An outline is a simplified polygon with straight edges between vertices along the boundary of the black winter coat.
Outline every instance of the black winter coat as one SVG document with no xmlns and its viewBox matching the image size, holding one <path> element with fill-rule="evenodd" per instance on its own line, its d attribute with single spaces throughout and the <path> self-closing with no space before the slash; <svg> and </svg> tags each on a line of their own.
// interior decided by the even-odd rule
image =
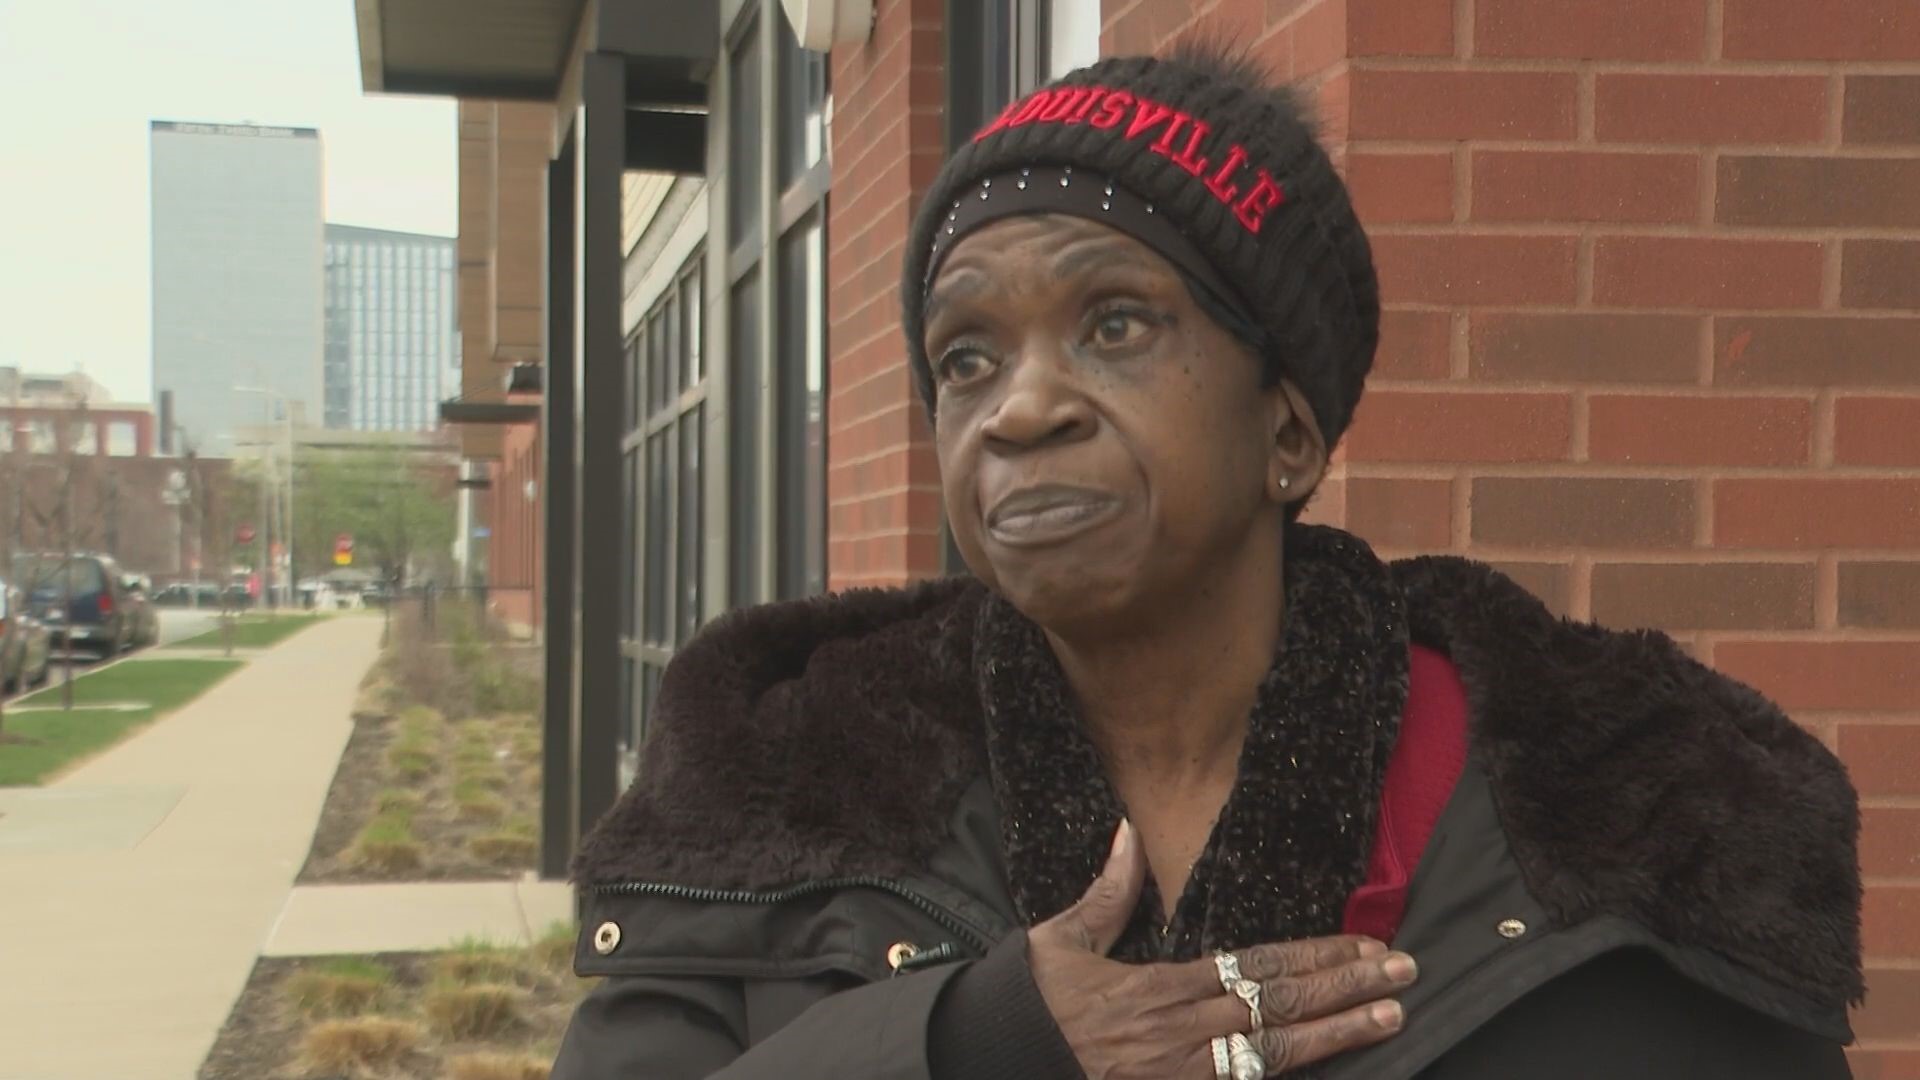
<svg viewBox="0 0 1920 1080">
<path fill-rule="evenodd" d="M 1468 763 L 1421 857 L 1394 946 L 1420 960 L 1421 980 L 1405 995 L 1407 1027 L 1388 1043 L 1325 1063 L 1315 1075 L 1342 1080 L 1603 1080 L 1830 1080 L 1847 1076 L 1848 1004 L 1860 998 L 1856 799 L 1836 758 L 1759 695 L 1698 665 L 1658 633 L 1620 634 L 1556 619 L 1514 583 L 1480 564 L 1435 557 L 1391 565 L 1415 642 L 1444 652 L 1458 669 L 1470 702 Z M 1074 1079 L 1082 1075 L 1028 973 L 1022 920 L 1010 895 L 996 790 L 985 773 L 968 673 L 970 634 L 984 588 L 965 580 L 767 606 L 723 617 L 680 653 L 664 680 L 638 783 L 589 838 L 577 866 L 582 924 L 576 970 L 605 979 L 576 1013 L 555 1067 L 554 1080 Z"/>
</svg>

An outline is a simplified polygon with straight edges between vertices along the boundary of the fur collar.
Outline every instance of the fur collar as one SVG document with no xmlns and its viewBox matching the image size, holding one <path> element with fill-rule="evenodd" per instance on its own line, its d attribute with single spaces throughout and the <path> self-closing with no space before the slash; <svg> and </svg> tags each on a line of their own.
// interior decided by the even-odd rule
<svg viewBox="0 0 1920 1080">
<path fill-rule="evenodd" d="M 1557 619 L 1523 589 L 1490 568 L 1458 558 L 1430 557 L 1391 565 L 1414 640 L 1451 655 L 1469 692 L 1474 758 L 1485 768 L 1516 858 L 1533 893 L 1562 924 L 1610 913 L 1634 919 L 1675 944 L 1712 950 L 1808 995 L 1837 1003 L 1861 997 L 1856 797 L 1830 751 L 1758 694 L 1699 665 L 1658 632 L 1619 633 Z M 636 784 L 583 842 L 574 873 L 586 884 L 639 880 L 755 890 L 820 877 L 917 872 L 948 835 L 950 815 L 963 789 L 987 767 L 974 667 L 975 632 L 987 591 L 969 578 L 892 590 L 862 590 L 734 612 L 716 620 L 680 652 L 664 677 Z"/>
<path fill-rule="evenodd" d="M 1289 538 L 1285 565 L 1286 617 L 1281 648 L 1258 691 L 1235 785 L 1181 897 L 1165 898 L 1150 878 L 1133 923 L 1114 954 L 1124 959 L 1194 958 L 1208 951 L 1338 933 L 1342 899 L 1364 880 L 1384 776 L 1407 701 L 1408 639 L 1402 599 L 1386 568 L 1358 541 L 1338 531 L 1300 529 Z M 1040 629 L 1003 599 L 991 596 L 981 605 L 974 659 L 993 783 L 999 803 L 1008 882 L 1019 913 L 1028 925 L 1050 918 L 1076 901 L 1099 869 L 1124 809 L 1081 722 L 1066 680 Z M 1356 657 L 1380 657 L 1380 663 L 1355 663 Z"/>
</svg>

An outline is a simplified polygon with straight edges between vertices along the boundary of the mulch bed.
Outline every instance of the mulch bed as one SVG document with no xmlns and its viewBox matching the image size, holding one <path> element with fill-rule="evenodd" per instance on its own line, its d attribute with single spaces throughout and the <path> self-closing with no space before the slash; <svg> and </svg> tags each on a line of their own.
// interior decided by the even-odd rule
<svg viewBox="0 0 1920 1080">
<path fill-rule="evenodd" d="M 372 958 L 392 969 L 395 979 L 379 1014 L 417 1024 L 425 1037 L 403 1060 L 379 1069 L 340 1072 L 316 1069 L 302 1059 L 302 1045 L 312 1022 L 291 1007 L 283 990 L 284 981 L 296 972 L 327 962 L 317 958 L 266 958 L 258 961 L 239 999 L 198 1074 L 199 1080 L 427 1080 L 449 1075 L 449 1063 L 459 1056 L 485 1052 L 551 1062 L 572 1012 L 591 984 L 562 971 L 557 960 L 541 977 L 522 981 L 524 991 L 515 1020 L 491 1039 L 449 1039 L 435 1033 L 422 1016 L 421 1001 L 436 978 L 436 954 L 390 954 Z"/>
<path fill-rule="evenodd" d="M 447 881 L 513 880 L 536 868 L 536 854 L 490 858 L 472 851 L 472 841 L 538 820 L 540 793 L 538 752 L 523 733 L 537 730 L 531 716 L 504 715 L 480 721 L 448 722 L 437 768 L 424 779 L 408 781 L 395 775 L 386 757 L 399 724 L 394 717 L 378 711 L 358 711 L 354 731 L 336 769 L 307 860 L 296 881 L 300 884 L 330 884 Z M 498 761 L 509 781 L 495 792 L 504 810 L 497 821 L 479 821 L 463 818 L 452 795 L 458 768 L 453 760 L 460 730 L 477 723 L 490 724 L 503 757 Z M 380 795 L 397 789 L 419 795 L 422 804 L 411 821 L 422 855 L 419 865 L 402 869 L 370 864 L 355 857 L 354 840 L 376 815 Z"/>
</svg>

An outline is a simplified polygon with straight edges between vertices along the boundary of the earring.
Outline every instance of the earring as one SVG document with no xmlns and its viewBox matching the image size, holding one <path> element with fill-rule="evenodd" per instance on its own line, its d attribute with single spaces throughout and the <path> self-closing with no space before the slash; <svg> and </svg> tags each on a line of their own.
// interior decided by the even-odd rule
<svg viewBox="0 0 1920 1080">
<path fill-rule="evenodd" d="M 1291 477 L 1283 476 L 1278 479 L 1278 485 L 1281 490 L 1286 490 L 1291 486 Z"/>
</svg>

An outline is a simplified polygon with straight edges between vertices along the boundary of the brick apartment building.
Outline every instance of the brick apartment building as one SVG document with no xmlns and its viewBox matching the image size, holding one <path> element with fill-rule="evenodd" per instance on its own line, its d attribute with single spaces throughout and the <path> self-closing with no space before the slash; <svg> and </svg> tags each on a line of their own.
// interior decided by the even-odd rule
<svg viewBox="0 0 1920 1080">
<path fill-rule="evenodd" d="M 1094 55 L 1157 50 L 1187 32 L 1232 36 L 1311 92 L 1373 240 L 1388 309 L 1374 380 L 1311 518 L 1352 528 L 1390 556 L 1448 550 L 1495 562 L 1570 617 L 1669 630 L 1701 659 L 1768 692 L 1845 757 L 1863 794 L 1869 1005 L 1856 1017 L 1860 1077 L 1920 1077 L 1920 13 L 1909 0 L 1625 0 L 878 0 L 870 34 L 824 54 L 801 51 L 775 0 L 552 1 L 545 31 L 493 22 L 447 0 L 377 0 L 385 20 L 361 31 L 369 88 L 516 100 L 551 117 L 542 195 L 499 210 L 546 222 L 542 415 L 522 409 L 517 471 L 524 514 L 542 517 L 550 643 L 549 748 L 584 767 L 548 794 L 569 806 L 546 834 L 555 849 L 619 787 L 598 749 L 637 747 L 657 670 L 700 622 L 734 605 L 828 588 L 892 584 L 956 569 L 943 541 L 935 458 L 900 348 L 896 282 L 910 216 L 945 154 L 1020 92 Z"/>
</svg>

